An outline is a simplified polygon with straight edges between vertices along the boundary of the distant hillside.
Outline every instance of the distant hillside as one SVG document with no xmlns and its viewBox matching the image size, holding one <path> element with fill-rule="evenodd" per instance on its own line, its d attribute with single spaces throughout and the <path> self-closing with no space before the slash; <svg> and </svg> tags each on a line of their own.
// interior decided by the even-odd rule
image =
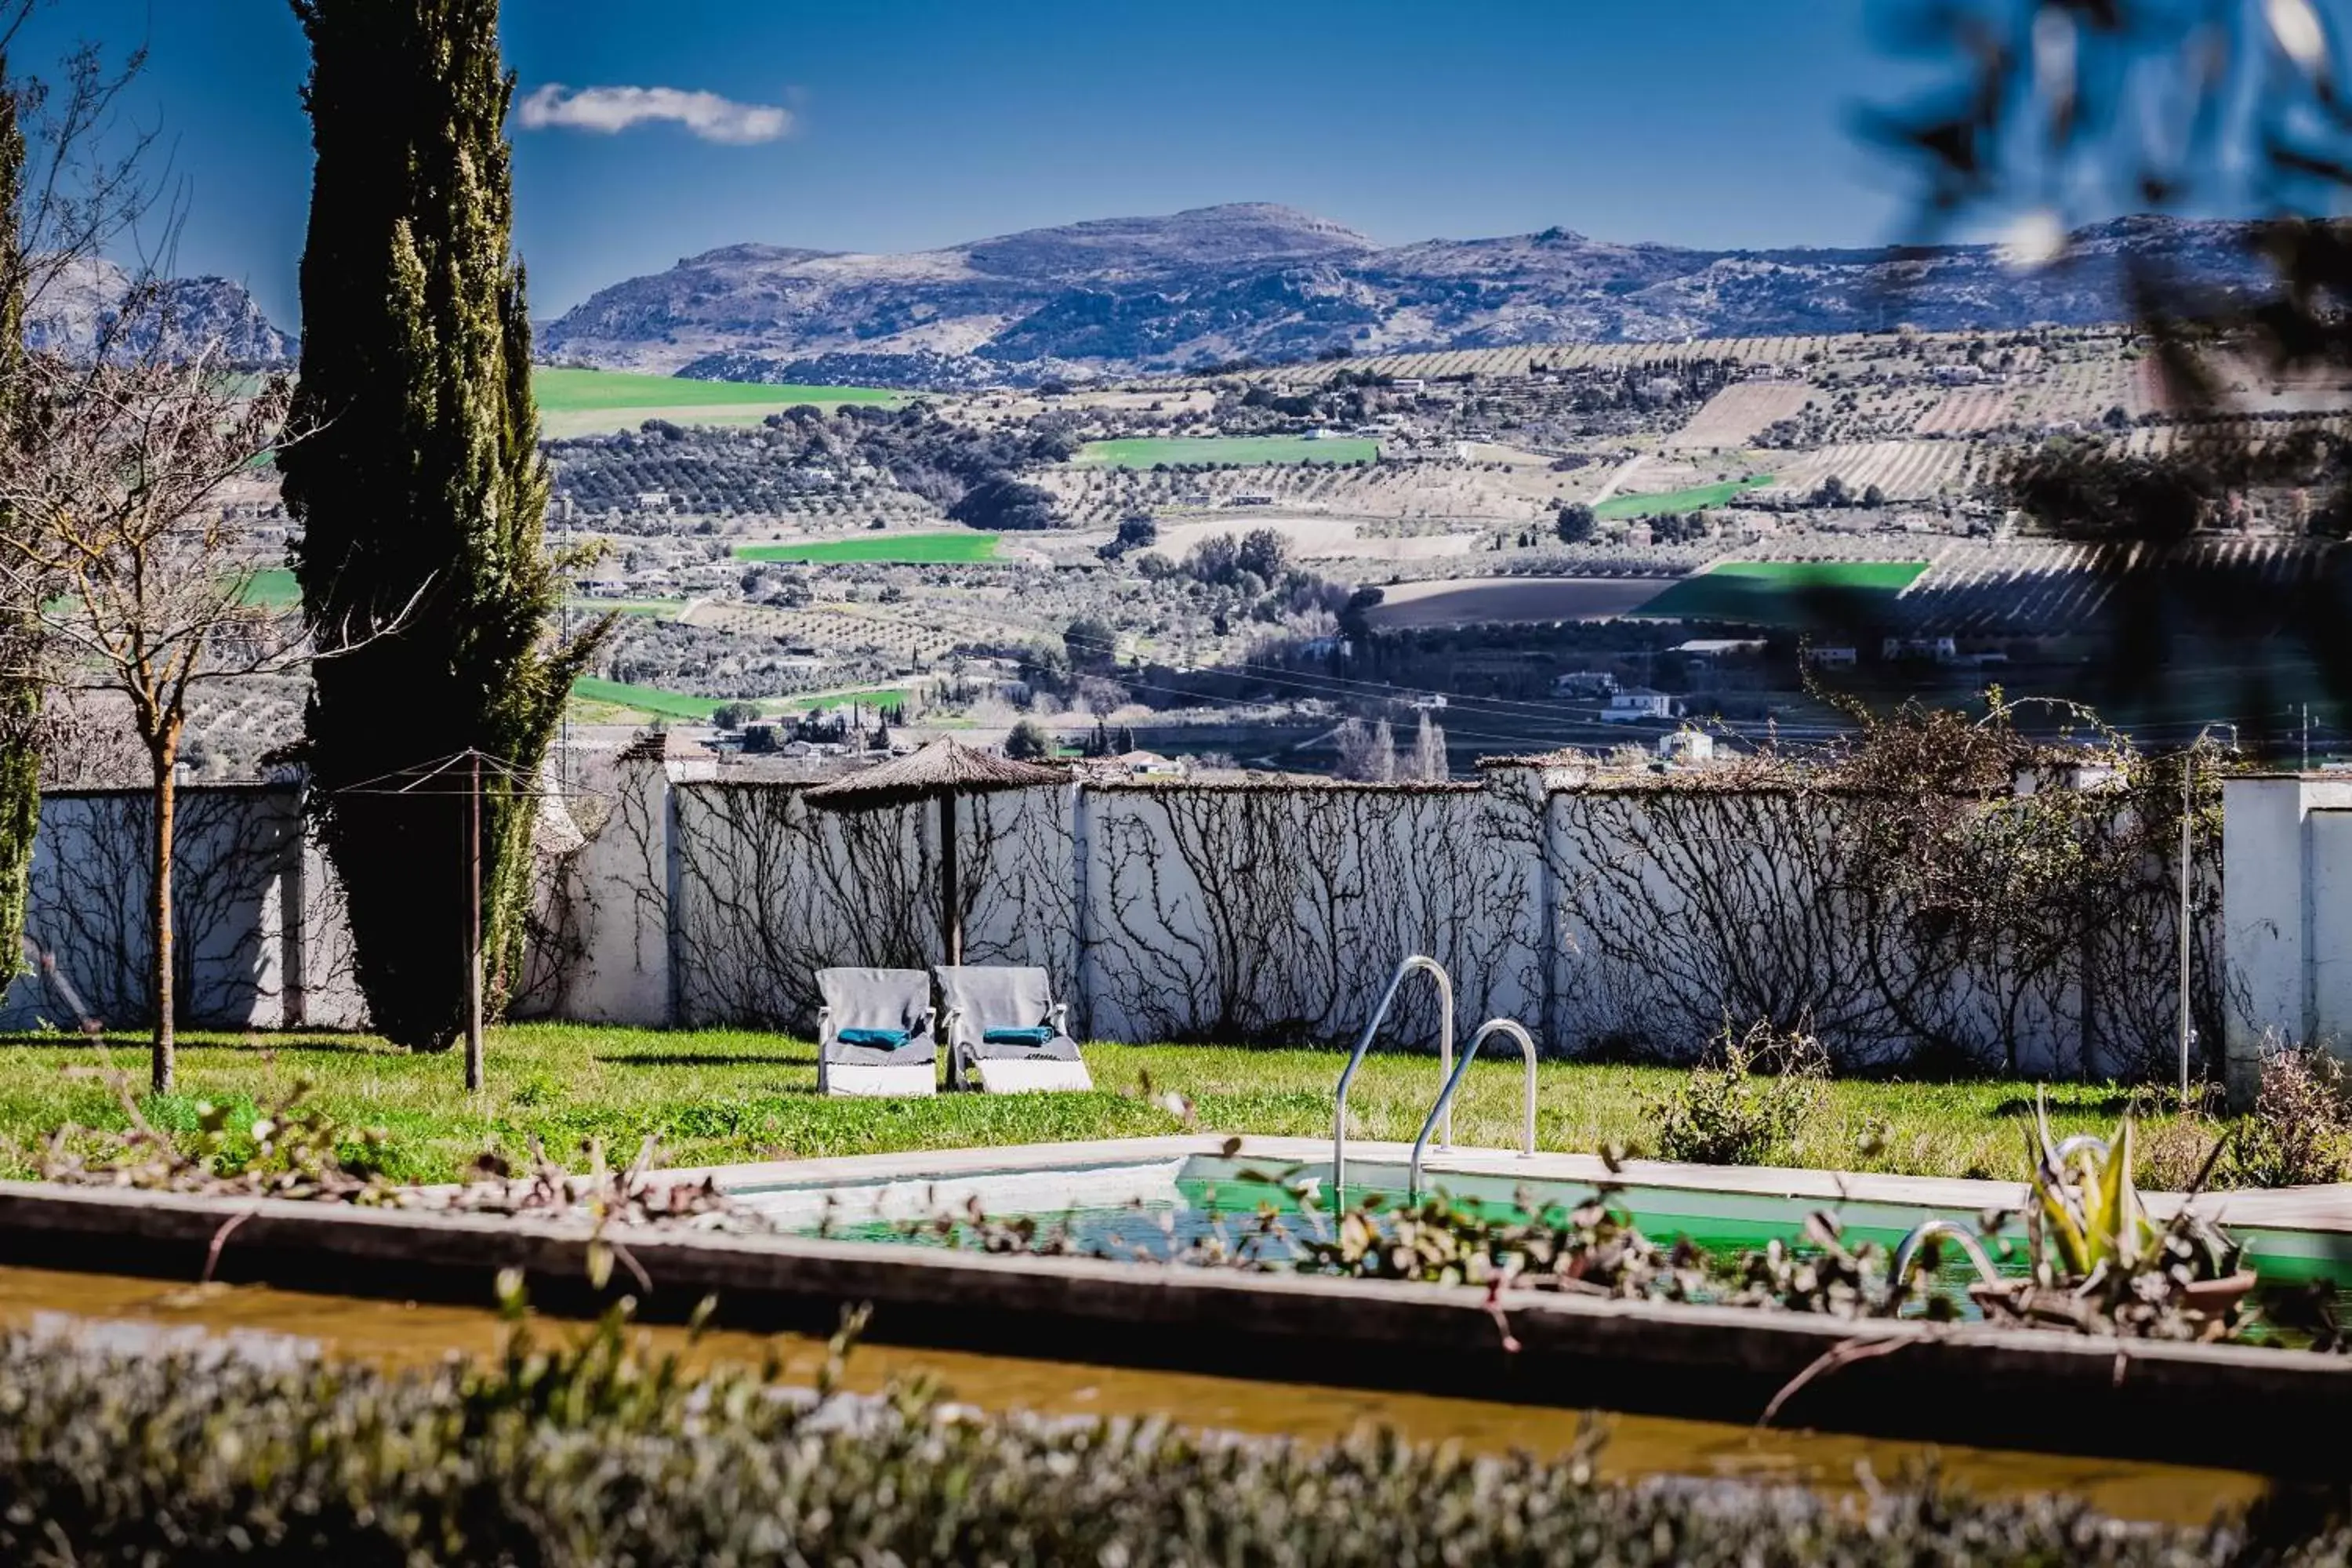
<svg viewBox="0 0 2352 1568">
<path fill-rule="evenodd" d="M 1240 205 L 1037 230 L 909 255 L 855 255 L 742 244 L 685 259 L 667 271 L 614 284 L 543 328 L 541 352 L 572 363 L 781 384 L 844 378 L 868 384 L 950 387 L 1068 374 L 1181 369 L 1245 357 L 1261 360 L 1569 341 L 1652 341 L 1851 331 L 1907 321 L 1927 330 L 1987 330 L 2121 320 L 2123 264 L 2135 258 L 2168 265 L 2229 293 L 2256 286 L 2263 275 L 2235 224 L 2128 218 L 2082 232 L 2067 262 L 2033 271 L 2015 268 L 1995 248 L 1723 251 L 1598 242 L 1559 228 L 1525 237 L 1383 247 L 1336 223 L 1277 205 Z"/>
<path fill-rule="evenodd" d="M 245 287 L 215 276 L 173 279 L 163 285 L 153 307 L 126 324 L 121 319 L 131 285 L 127 273 L 113 264 L 101 261 L 78 266 L 48 286 L 26 315 L 26 340 L 34 350 L 86 353 L 104 338 L 133 355 L 145 355 L 161 346 L 166 357 L 177 357 L 215 342 L 228 362 L 244 366 L 277 366 L 292 362 L 297 341 L 269 321 Z"/>
</svg>

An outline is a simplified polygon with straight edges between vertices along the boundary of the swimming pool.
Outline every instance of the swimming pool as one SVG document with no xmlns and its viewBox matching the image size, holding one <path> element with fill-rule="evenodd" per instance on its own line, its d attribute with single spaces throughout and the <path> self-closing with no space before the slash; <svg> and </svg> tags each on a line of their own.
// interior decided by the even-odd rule
<svg viewBox="0 0 2352 1568">
<path fill-rule="evenodd" d="M 1118 1255 L 1135 1247 L 1155 1256 L 1255 1215 L 1265 1205 L 1294 1215 L 1302 1184 L 1330 1212 L 1328 1142 L 1268 1137 L 1240 1142 L 1197 1137 L 975 1150 L 728 1168 L 713 1173 L 730 1194 L 793 1229 L 882 1241 L 908 1240 L 908 1226 L 974 1207 L 992 1217 L 1066 1221 L 1080 1249 Z M 1683 1236 L 1711 1252 L 1730 1253 L 1800 1237 L 1811 1213 L 1833 1214 L 1850 1244 L 1869 1241 L 1890 1249 L 1922 1222 L 1945 1218 L 1976 1229 L 1989 1214 L 2006 1215 L 2000 1233 L 2021 1243 L 2023 1184 L 1630 1162 L 1614 1173 L 1591 1156 L 1456 1150 L 1432 1153 L 1423 1184 L 1492 1218 L 1508 1215 L 1529 1205 L 1574 1206 L 1605 1185 L 1639 1229 L 1661 1244 Z M 2246 1246 L 2248 1265 L 2270 1280 L 2352 1282 L 2352 1202 L 2264 1192 L 2210 1194 L 2198 1205 Z M 1351 1144 L 1344 1203 L 1405 1193 L 1409 1150 L 1399 1144 Z M 2161 1221 L 2178 1205 L 2167 1194 L 2148 1194 L 2148 1208 Z"/>
</svg>

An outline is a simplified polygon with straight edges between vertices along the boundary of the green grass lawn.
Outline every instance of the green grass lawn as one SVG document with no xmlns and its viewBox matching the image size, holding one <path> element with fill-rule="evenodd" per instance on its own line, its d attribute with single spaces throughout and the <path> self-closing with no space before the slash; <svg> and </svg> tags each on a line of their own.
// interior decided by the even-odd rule
<svg viewBox="0 0 2352 1568">
<path fill-rule="evenodd" d="M 231 1107 L 238 1122 L 298 1083 L 310 1085 L 311 1101 L 350 1130 L 384 1129 L 387 1173 L 404 1180 L 455 1180 L 485 1148 L 520 1157 L 533 1138 L 568 1160 L 593 1135 L 625 1160 L 648 1133 L 661 1137 L 667 1163 L 681 1165 L 1171 1133 L 1183 1130 L 1176 1117 L 1139 1090 L 1190 1096 L 1202 1131 L 1327 1138 L 1341 1051 L 1093 1045 L 1085 1049 L 1098 1089 L 1090 1094 L 863 1101 L 818 1099 L 814 1047 L 779 1035 L 740 1031 L 663 1032 L 562 1025 L 521 1025 L 492 1030 L 487 1050 L 488 1089 L 468 1097 L 458 1055 L 414 1056 L 354 1035 L 183 1036 L 178 1093 L 160 1100 L 142 1095 L 142 1113 L 160 1129 L 193 1134 L 203 1101 Z M 2033 1090 L 2022 1081 L 1908 1085 L 1841 1080 L 1801 1136 L 1796 1156 L 1808 1165 L 1934 1175 L 2021 1176 Z M 144 1086 L 144 1042 L 128 1037 L 98 1050 L 56 1036 L 0 1037 L 0 1174 L 26 1174 L 36 1142 L 62 1123 L 113 1131 L 128 1124 L 118 1089 L 90 1069 L 107 1062 Z M 1682 1079 L 1672 1069 L 1547 1062 L 1541 1069 L 1538 1142 L 1543 1149 L 1592 1152 L 1613 1141 L 1638 1154 L 1650 1144 L 1651 1102 Z M 1381 1054 L 1369 1058 L 1350 1093 L 1351 1133 L 1368 1140 L 1411 1141 L 1438 1085 L 1433 1058 Z M 1515 1062 L 1475 1064 L 1456 1105 L 1457 1144 L 1515 1147 L 1520 1069 Z M 2111 1088 L 2062 1085 L 2051 1089 L 2056 1131 L 2110 1131 L 2126 1097 Z M 1860 1152 L 1873 1123 L 1885 1124 L 1874 1153 Z"/>
<path fill-rule="evenodd" d="M 971 563 L 988 561 L 995 556 L 1001 541 L 998 535 L 975 531 L 917 533 L 877 533 L 836 541 L 793 544 L 743 545 L 734 552 L 740 560 L 767 563 L 883 563 L 925 564 Z"/>
<path fill-rule="evenodd" d="M 1597 504 L 1593 509 L 1596 519 L 1605 520 L 1682 513 L 1724 506 L 1738 493 L 1771 483 L 1772 474 L 1757 474 L 1737 480 L 1650 495 L 1620 495 Z"/>
<path fill-rule="evenodd" d="M 1144 437 L 1086 442 L 1074 460 L 1082 465 L 1147 469 L 1158 464 L 1271 465 L 1305 463 L 1309 461 L 1364 464 L 1378 460 L 1378 442 L 1361 438 L 1307 438 L 1300 436 L 1206 438 L 1164 438 Z"/>
<path fill-rule="evenodd" d="M 1928 568 L 1926 562 L 1727 562 L 1678 581 L 1632 614 L 1640 617 L 1724 621 L 1759 626 L 1871 625 L 1874 605 L 1901 592 Z"/>
<path fill-rule="evenodd" d="M 898 395 L 885 389 L 847 386 L 796 385 L 709 381 L 625 372 L 536 367 L 532 377 L 533 390 L 541 408 L 551 413 L 580 413 L 620 409 L 677 409 L 757 406 L 772 409 L 803 404 L 890 404 Z"/>
</svg>

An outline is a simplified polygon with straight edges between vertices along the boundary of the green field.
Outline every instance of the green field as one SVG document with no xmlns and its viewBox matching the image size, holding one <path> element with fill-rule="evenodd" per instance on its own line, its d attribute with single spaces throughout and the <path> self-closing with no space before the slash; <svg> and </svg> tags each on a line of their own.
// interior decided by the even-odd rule
<svg viewBox="0 0 2352 1568">
<path fill-rule="evenodd" d="M 1631 614 L 1644 618 L 1723 621 L 1766 626 L 1872 625 L 1878 604 L 1897 595 L 1928 569 L 1924 562 L 1724 562 L 1705 572 L 1681 579 Z"/>
<path fill-rule="evenodd" d="M 656 417 L 684 425 L 751 426 L 779 411 L 800 405 L 828 407 L 851 404 L 881 406 L 896 405 L 899 394 L 866 387 L 783 385 L 705 381 L 634 373 L 541 367 L 534 371 L 534 388 L 541 406 L 542 436 L 551 439 L 629 431 Z"/>
<path fill-rule="evenodd" d="M 734 553 L 741 560 L 766 563 L 844 563 L 932 564 L 973 563 L 993 559 L 1000 544 L 999 535 L 976 532 L 879 533 L 824 542 L 739 546 Z"/>
<path fill-rule="evenodd" d="M 566 601 L 565 609 L 572 614 L 583 614 L 593 616 L 613 614 L 664 618 L 674 616 L 684 606 L 686 601 L 671 599 L 630 600 L 596 598 L 573 598 Z"/>
<path fill-rule="evenodd" d="M 668 689 L 583 676 L 574 682 L 572 694 L 575 703 L 667 720 L 708 722 L 719 709 L 734 700 L 710 699 Z M 887 688 L 822 693 L 785 700 L 767 699 L 751 702 L 762 713 L 825 710 L 856 703 L 868 706 L 902 701 L 908 694 L 902 689 Z"/>
<path fill-rule="evenodd" d="M 573 413 L 623 409 L 741 408 L 749 405 L 770 410 L 803 404 L 891 404 L 898 395 L 886 389 L 704 381 L 627 372 L 538 367 L 533 372 L 533 391 L 543 412 Z"/>
<path fill-rule="evenodd" d="M 1741 479 L 1656 494 L 1616 496 L 1593 507 L 1596 519 L 1606 520 L 1684 513 L 1723 506 L 1738 494 L 1770 483 L 1774 476 L 1758 473 Z"/>
<path fill-rule="evenodd" d="M 604 704 L 664 718 L 707 721 L 721 704 L 720 700 L 656 688 L 615 681 L 597 677 L 583 676 L 574 682 L 572 691 L 573 699 L 585 702 Z"/>
<path fill-rule="evenodd" d="M 1157 465 L 1261 465 L 1329 462 L 1363 465 L 1378 460 L 1378 442 L 1360 438 L 1308 438 L 1300 437 L 1207 438 L 1132 438 L 1087 442 L 1074 460 L 1080 465 L 1148 469 Z"/>
<path fill-rule="evenodd" d="M 302 596 L 299 584 L 292 570 L 286 568 L 268 568 L 254 573 L 247 587 L 245 598 L 248 604 L 278 607 L 299 605 Z"/>
<path fill-rule="evenodd" d="M 775 705 L 780 711 L 795 712 L 811 710 L 824 711 L 856 703 L 866 706 L 902 702 L 908 695 L 903 689 L 890 688 L 826 693 L 787 700 Z"/>
</svg>

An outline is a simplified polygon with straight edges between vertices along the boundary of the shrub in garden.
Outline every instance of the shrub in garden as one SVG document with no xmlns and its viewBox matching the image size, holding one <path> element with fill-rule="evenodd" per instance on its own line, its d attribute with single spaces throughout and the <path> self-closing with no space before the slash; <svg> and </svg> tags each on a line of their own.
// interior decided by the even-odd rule
<svg viewBox="0 0 2352 1568">
<path fill-rule="evenodd" d="M 1659 1157 L 1667 1160 L 1721 1164 L 1765 1164 L 1787 1153 L 1802 1121 L 1820 1106 L 1829 1067 L 1826 1052 L 1818 1039 L 1801 1030 L 1782 1030 L 1761 1019 L 1736 1037 L 1728 1025 L 1683 1084 L 1657 1103 Z"/>
<path fill-rule="evenodd" d="M 2198 1564 L 2250 1560 L 2242 1529 L 2124 1528 L 2063 1497 L 1981 1504 L 1930 1484 L 1882 1485 L 1853 1503 L 1730 1481 L 1614 1483 L 1595 1478 L 1596 1436 L 1560 1458 L 1479 1458 L 1367 1430 L 1332 1447 L 1188 1433 L 1154 1420 L 1060 1421 L 951 1414 L 919 1388 L 860 1398 L 836 1392 L 841 1341 L 812 1401 L 746 1371 L 693 1372 L 632 1349 L 618 1315 L 575 1345 L 549 1349 L 517 1332 L 502 1360 L 401 1375 L 341 1364 L 275 1364 L 190 1354 L 123 1358 L 21 1335 L 0 1341 L 0 1559 L 12 1563 L 259 1562 L 373 1564 L 843 1563 L 1364 1563 L 1808 1564 L 1824 1563 Z M 2294 1542 L 2263 1542 L 2266 1563 L 2340 1562 L 2352 1539 L 2306 1525 Z"/>
<path fill-rule="evenodd" d="M 2236 1131 L 2224 1164 L 2233 1185 L 2275 1187 L 2339 1182 L 2352 1170 L 2352 1100 L 2343 1066 L 2323 1049 L 2282 1047 L 2264 1052 L 2254 1105 Z"/>
</svg>

